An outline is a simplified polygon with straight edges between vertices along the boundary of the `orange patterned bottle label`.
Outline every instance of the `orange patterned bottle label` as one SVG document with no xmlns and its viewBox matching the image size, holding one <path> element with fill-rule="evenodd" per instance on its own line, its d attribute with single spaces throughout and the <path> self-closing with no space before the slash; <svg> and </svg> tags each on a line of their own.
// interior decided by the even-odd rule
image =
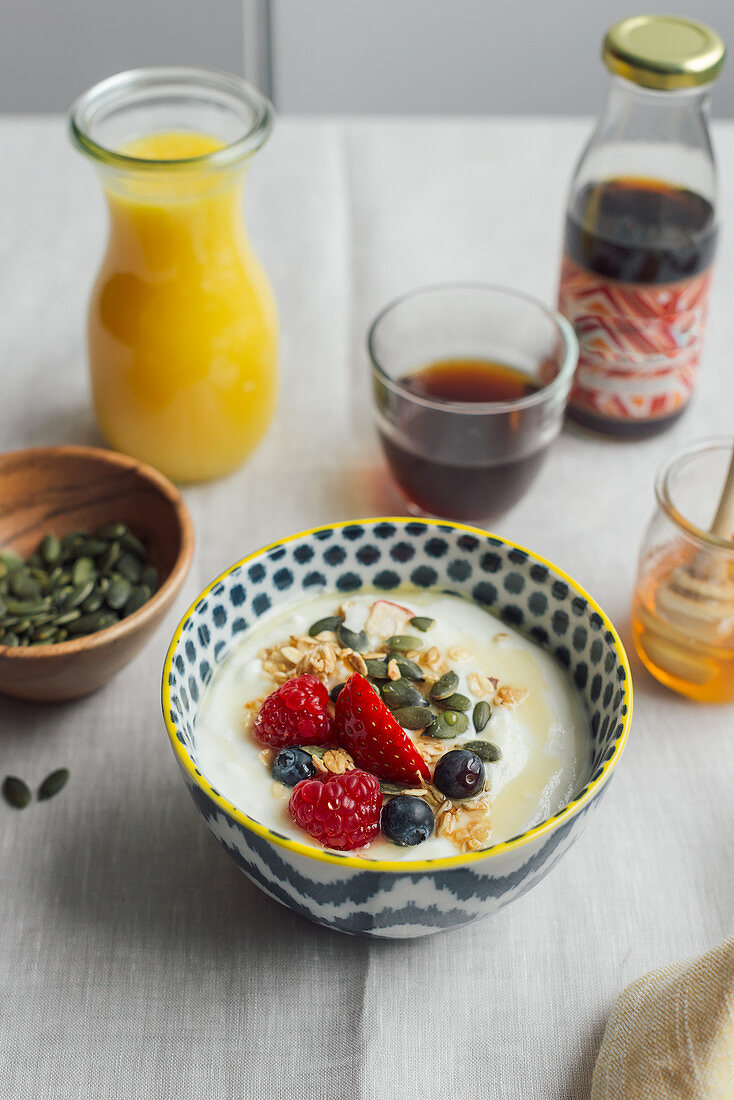
<svg viewBox="0 0 734 1100">
<path fill-rule="evenodd" d="M 559 311 L 574 325 L 579 342 L 579 360 L 569 404 L 603 419 L 645 421 L 671 416 L 683 408 L 692 395 L 701 352 L 711 274 L 710 268 L 692 277 L 670 283 L 654 284 L 629 283 L 602 277 L 564 256 L 559 293 Z"/>
</svg>

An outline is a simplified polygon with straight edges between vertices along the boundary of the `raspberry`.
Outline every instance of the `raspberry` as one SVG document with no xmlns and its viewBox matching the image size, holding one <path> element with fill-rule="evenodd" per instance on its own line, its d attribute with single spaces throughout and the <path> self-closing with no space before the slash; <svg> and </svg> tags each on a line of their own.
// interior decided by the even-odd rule
<svg viewBox="0 0 734 1100">
<path fill-rule="evenodd" d="M 323 845 L 338 850 L 348 850 L 364 846 L 374 839 L 379 832 L 382 797 L 377 778 L 362 770 L 353 770 L 339 775 L 332 775 L 327 779 L 306 779 L 297 784 L 290 798 L 289 809 L 295 822 Z"/>
<path fill-rule="evenodd" d="M 255 720 L 254 727 L 255 737 L 261 742 L 274 748 L 305 744 L 321 745 L 330 741 L 332 734 L 332 720 L 327 710 L 329 696 L 326 687 L 312 674 L 305 674 L 287 681 L 265 699 Z"/>
</svg>

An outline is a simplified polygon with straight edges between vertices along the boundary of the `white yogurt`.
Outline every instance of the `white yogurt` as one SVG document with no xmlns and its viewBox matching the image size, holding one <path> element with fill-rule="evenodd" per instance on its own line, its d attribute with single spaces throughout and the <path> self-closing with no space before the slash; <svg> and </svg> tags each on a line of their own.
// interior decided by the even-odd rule
<svg viewBox="0 0 734 1100">
<path fill-rule="evenodd" d="M 392 597 L 418 614 L 435 619 L 435 625 L 422 638 L 445 654 L 450 647 L 459 647 L 471 655 L 469 660 L 451 663 L 461 678 L 458 690 L 471 697 L 465 678 L 474 671 L 528 689 L 526 697 L 513 709 L 493 704 L 491 717 L 481 736 L 501 747 L 502 760 L 488 765 L 493 833 L 491 843 L 501 842 L 545 820 L 565 806 L 585 778 L 588 749 L 587 717 L 575 686 L 547 653 L 474 604 L 455 596 L 407 591 Z M 290 820 L 287 797 L 275 797 L 271 774 L 259 758 L 262 747 L 247 730 L 245 703 L 273 691 L 272 681 L 265 675 L 258 655 L 264 648 L 287 641 L 289 635 L 304 635 L 315 620 L 336 612 L 341 598 L 333 592 L 265 617 L 216 672 L 201 703 L 197 719 L 196 738 L 200 770 L 225 798 L 262 824 L 303 843 L 321 847 Z M 458 855 L 458 850 L 448 838 L 434 836 L 416 847 L 402 848 L 380 837 L 357 855 L 381 859 L 414 860 Z M 381 598 L 377 593 L 353 597 L 346 624 L 359 630 L 374 600 Z M 470 720 L 468 732 L 445 744 L 447 750 L 477 737 Z"/>
</svg>

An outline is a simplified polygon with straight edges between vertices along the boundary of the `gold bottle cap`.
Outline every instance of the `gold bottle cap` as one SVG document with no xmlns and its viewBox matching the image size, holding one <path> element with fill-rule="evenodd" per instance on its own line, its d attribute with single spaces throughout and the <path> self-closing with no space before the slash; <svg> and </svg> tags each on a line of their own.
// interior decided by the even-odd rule
<svg viewBox="0 0 734 1100">
<path fill-rule="evenodd" d="M 611 27 L 604 38 L 602 58 L 610 71 L 644 87 L 661 90 L 689 88 L 709 83 L 717 77 L 724 62 L 725 46 L 717 32 L 701 23 L 680 17 L 668 15 L 642 15 L 628 18 Z"/>
</svg>

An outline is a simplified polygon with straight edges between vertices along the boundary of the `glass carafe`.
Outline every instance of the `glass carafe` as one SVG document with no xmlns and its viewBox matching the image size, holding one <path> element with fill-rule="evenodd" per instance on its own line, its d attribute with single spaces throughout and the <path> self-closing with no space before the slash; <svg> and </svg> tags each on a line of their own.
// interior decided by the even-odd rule
<svg viewBox="0 0 734 1100">
<path fill-rule="evenodd" d="M 235 469 L 259 443 L 273 415 L 277 388 L 277 319 L 270 286 L 248 242 L 242 211 L 243 184 L 250 157 L 264 143 L 273 125 L 270 103 L 238 77 L 190 69 L 148 69 L 119 74 L 95 86 L 77 101 L 70 112 L 72 140 L 98 167 L 109 208 L 110 227 L 107 249 L 91 295 L 88 325 L 89 360 L 94 404 L 99 426 L 111 446 L 151 464 L 175 480 L 187 482 L 213 478 Z"/>
<path fill-rule="evenodd" d="M 558 308 L 575 326 L 580 346 L 579 362 L 567 412 L 579 424 L 608 436 L 641 438 L 661 432 L 682 414 L 693 392 L 702 348 L 712 264 L 717 237 L 716 174 L 708 125 L 709 92 L 725 56 L 720 36 L 700 24 L 673 16 L 640 16 L 624 20 L 608 31 L 602 56 L 613 75 L 602 114 L 576 168 L 568 202 Z"/>
</svg>

